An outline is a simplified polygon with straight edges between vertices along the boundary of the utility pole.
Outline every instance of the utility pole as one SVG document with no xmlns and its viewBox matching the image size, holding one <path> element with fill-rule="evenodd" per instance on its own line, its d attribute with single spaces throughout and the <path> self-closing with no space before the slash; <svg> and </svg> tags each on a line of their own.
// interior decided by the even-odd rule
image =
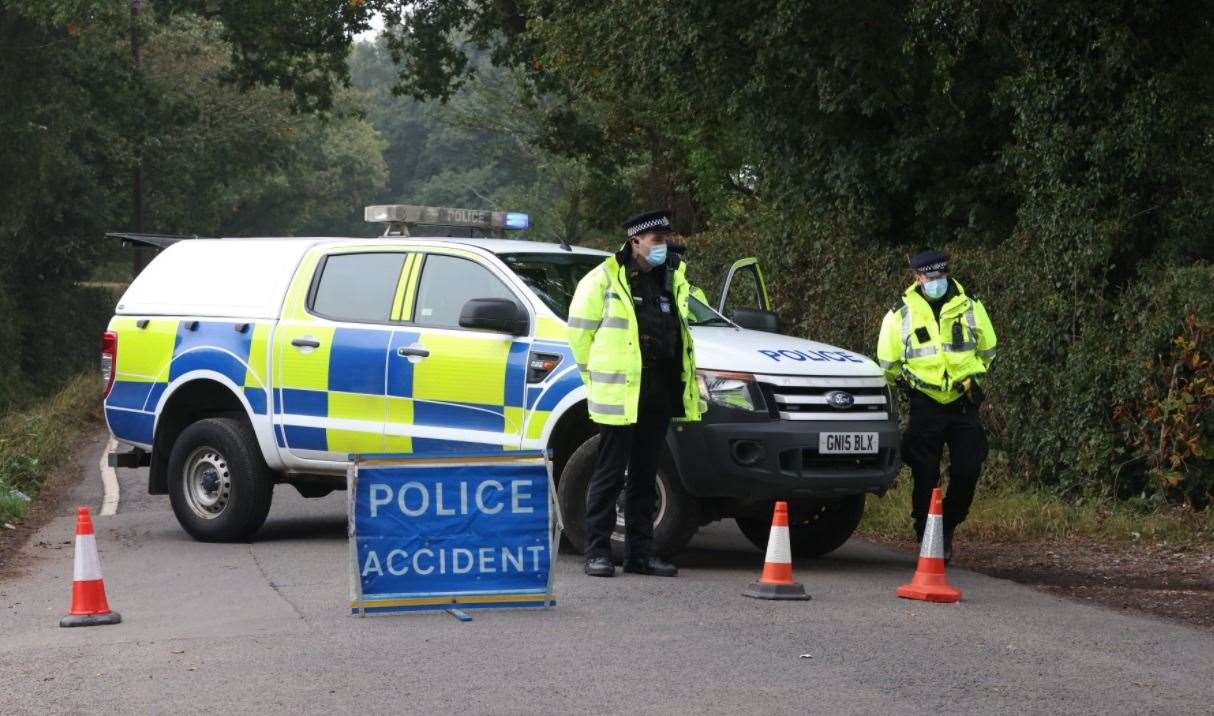
<svg viewBox="0 0 1214 716">
<path fill-rule="evenodd" d="M 133 191 L 133 215 L 134 231 L 141 234 L 144 230 L 143 170 L 141 132 L 136 132 L 136 137 L 139 144 L 136 148 L 136 153 L 132 187 Z M 130 38 L 132 65 L 132 71 L 136 81 L 139 81 L 140 62 L 140 50 L 138 24 L 141 7 L 141 0 L 130 0 Z M 132 246 L 132 281 L 142 269 L 142 249 Z"/>
</svg>

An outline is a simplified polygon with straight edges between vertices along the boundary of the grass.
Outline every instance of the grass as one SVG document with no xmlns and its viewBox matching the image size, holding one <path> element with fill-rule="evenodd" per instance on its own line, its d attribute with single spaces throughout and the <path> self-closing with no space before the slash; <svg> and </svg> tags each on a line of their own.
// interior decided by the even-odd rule
<svg viewBox="0 0 1214 716">
<path fill-rule="evenodd" d="M 1074 538 L 1113 542 L 1188 545 L 1214 545 L 1214 508 L 1199 512 L 1179 507 L 1114 501 L 1107 498 L 1066 499 L 1040 488 L 1023 488 L 1001 483 L 996 485 L 980 484 L 967 521 L 958 529 L 958 534 L 970 540 L 1005 543 Z M 914 541 L 910 511 L 911 478 L 905 469 L 894 489 L 881 498 L 869 496 L 859 533 L 870 538 L 898 541 Z"/>
<path fill-rule="evenodd" d="M 71 448 L 90 423 L 100 419 L 100 387 L 98 378 L 90 372 L 72 379 L 53 397 L 30 408 L 11 412 L 0 418 L 0 523 L 11 523 L 21 519 L 38 494 L 47 475 L 71 456 Z"/>
</svg>

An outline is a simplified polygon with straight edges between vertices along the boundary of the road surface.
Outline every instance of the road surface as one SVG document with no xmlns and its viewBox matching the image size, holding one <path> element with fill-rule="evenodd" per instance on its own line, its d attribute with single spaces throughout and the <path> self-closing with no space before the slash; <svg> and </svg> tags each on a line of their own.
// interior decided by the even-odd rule
<svg viewBox="0 0 1214 716">
<path fill-rule="evenodd" d="M 144 471 L 118 471 L 122 497 L 115 516 L 94 518 L 110 603 L 124 618 L 122 625 L 64 630 L 56 625 L 69 606 L 74 505 L 101 506 L 103 488 L 95 452 L 79 458 L 85 477 L 62 501 L 57 514 L 22 550 L 19 574 L 0 580 L 0 713 L 204 712 L 591 713 L 1214 713 L 1214 633 L 1057 598 L 1010 582 L 954 569 L 949 577 L 966 595 L 958 606 L 899 601 L 893 591 L 912 574 L 915 557 L 854 540 L 828 559 L 796 564 L 796 574 L 814 597 L 810 602 L 759 602 L 740 596 L 760 570 L 762 557 L 728 521 L 705 528 L 680 560 L 683 572 L 676 580 L 627 575 L 608 580 L 582 577 L 580 558 L 563 554 L 557 566 L 558 607 L 549 611 L 481 611 L 467 624 L 442 613 L 355 618 L 348 614 L 344 492 L 309 501 L 280 485 L 268 523 L 253 544 L 204 544 L 192 541 L 177 527 L 166 498 L 146 496 Z"/>
</svg>

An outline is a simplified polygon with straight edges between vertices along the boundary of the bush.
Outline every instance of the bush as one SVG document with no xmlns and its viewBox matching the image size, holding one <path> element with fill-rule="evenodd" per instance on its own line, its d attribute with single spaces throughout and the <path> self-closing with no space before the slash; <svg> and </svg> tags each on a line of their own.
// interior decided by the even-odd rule
<svg viewBox="0 0 1214 716">
<path fill-rule="evenodd" d="M 51 470 L 71 456 L 71 447 L 89 422 L 99 418 L 100 380 L 94 372 L 72 378 L 52 399 L 28 409 L 8 412 L 0 421 L 0 522 L 10 522 L 20 518 L 27 510 L 31 500 L 36 498 Z"/>
<path fill-rule="evenodd" d="M 1130 325 L 1125 335 L 1134 337 L 1124 370 L 1114 387 L 1112 399 L 1112 422 L 1116 432 L 1119 463 L 1120 494 L 1159 493 L 1196 507 L 1207 507 L 1214 498 L 1214 290 L 1214 267 L 1194 266 L 1162 271 L 1158 282 L 1148 287 L 1141 285 L 1127 295 L 1120 313 Z"/>
</svg>

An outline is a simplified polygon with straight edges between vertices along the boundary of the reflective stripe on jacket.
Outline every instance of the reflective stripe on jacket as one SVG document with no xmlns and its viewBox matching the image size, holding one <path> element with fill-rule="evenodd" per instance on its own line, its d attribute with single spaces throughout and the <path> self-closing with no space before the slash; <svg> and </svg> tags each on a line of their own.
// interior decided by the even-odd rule
<svg viewBox="0 0 1214 716">
<path fill-rule="evenodd" d="M 891 385 L 900 375 L 913 387 L 943 404 L 951 403 L 963 395 L 955 387 L 967 377 L 981 381 L 995 356 L 997 339 L 993 326 L 982 303 L 966 295 L 960 283 L 953 281 L 957 294 L 941 307 L 938 321 L 929 304 L 913 283 L 904 293 L 902 303 L 887 313 L 883 319 L 877 349 L 877 359 Z"/>
<path fill-rule="evenodd" d="M 598 424 L 625 425 L 637 423 L 642 366 L 638 325 L 625 267 L 617 254 L 608 258 L 580 281 L 571 303 L 568 325 L 568 340 L 588 393 L 588 408 L 591 419 Z M 681 371 L 683 414 L 675 420 L 698 421 L 701 412 L 695 373 L 694 347 L 688 326 L 690 286 L 685 277 L 686 264 L 676 258 L 668 261 L 666 270 L 672 273 L 672 291 L 678 311 L 683 350 Z"/>
</svg>

